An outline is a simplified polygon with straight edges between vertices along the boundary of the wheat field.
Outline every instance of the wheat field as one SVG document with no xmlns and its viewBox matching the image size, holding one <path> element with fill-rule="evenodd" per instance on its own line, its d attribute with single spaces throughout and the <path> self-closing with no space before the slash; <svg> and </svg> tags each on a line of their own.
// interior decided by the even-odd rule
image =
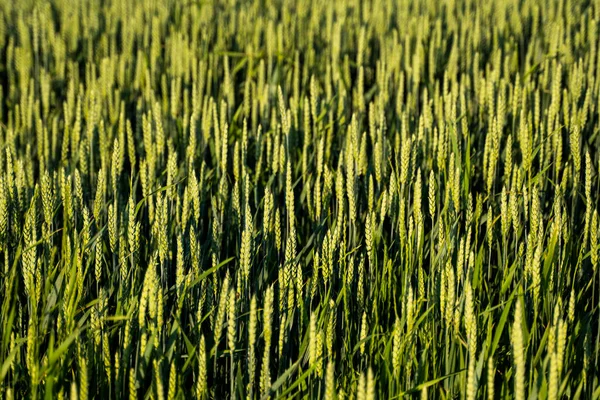
<svg viewBox="0 0 600 400">
<path fill-rule="evenodd" d="M 0 0 L 0 399 L 356 399 L 600 399 L 599 153 L 600 137 L 600 0 L 48 0 Z"/>
</svg>

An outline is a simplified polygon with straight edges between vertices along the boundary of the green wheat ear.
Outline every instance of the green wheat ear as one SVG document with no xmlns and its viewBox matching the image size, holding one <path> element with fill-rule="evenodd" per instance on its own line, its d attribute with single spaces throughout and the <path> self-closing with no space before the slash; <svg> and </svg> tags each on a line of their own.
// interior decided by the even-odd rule
<svg viewBox="0 0 600 400">
<path fill-rule="evenodd" d="M 232 0 L 212 3 L 56 0 L 49 4 L 29 1 L 3 2 L 0 10 L 0 326 L 0 398 L 246 398 L 384 399 L 411 396 L 449 398 L 509 397 L 596 398 L 600 390 L 595 367 L 600 346 L 593 321 L 598 321 L 598 136 L 599 1 L 509 0 L 447 2 Z"/>
</svg>

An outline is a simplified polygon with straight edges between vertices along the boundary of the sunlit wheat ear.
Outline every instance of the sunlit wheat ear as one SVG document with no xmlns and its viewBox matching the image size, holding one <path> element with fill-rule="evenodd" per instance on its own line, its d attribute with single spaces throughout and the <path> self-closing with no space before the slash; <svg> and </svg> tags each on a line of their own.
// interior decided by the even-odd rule
<svg viewBox="0 0 600 400">
<path fill-rule="evenodd" d="M 309 343 L 309 364 L 310 368 L 315 368 L 317 360 L 316 361 L 317 355 L 316 347 L 317 343 L 316 337 L 317 333 L 316 322 L 316 317 L 317 317 L 315 313 L 311 313 L 310 317 L 309 328 L 309 336 L 310 340 Z"/>
<path fill-rule="evenodd" d="M 514 311 L 514 319 L 511 334 L 511 342 L 513 351 L 514 387 L 515 398 L 521 400 L 525 399 L 525 358 L 524 351 L 525 349 L 523 341 L 522 322 L 523 317 L 521 303 L 520 299 L 515 299 L 516 303 Z"/>
<path fill-rule="evenodd" d="M 366 378 L 364 373 L 365 372 L 361 373 L 358 380 L 356 398 L 358 400 L 367 400 L 367 396 L 366 391 L 367 391 Z"/>
<path fill-rule="evenodd" d="M 248 328 L 248 360 L 249 376 L 248 389 L 249 397 L 252 398 L 252 393 L 253 393 L 256 370 L 256 358 L 255 349 L 257 330 L 257 302 L 256 295 L 253 295 L 251 300 L 250 309 L 249 321 Z"/>
<path fill-rule="evenodd" d="M 368 332 L 367 317 L 365 312 L 363 312 L 360 327 L 360 336 L 359 338 L 361 343 L 360 344 L 360 352 L 362 356 L 365 353 L 366 343 Z"/>
<path fill-rule="evenodd" d="M 273 309 L 273 288 L 269 287 L 266 292 L 264 300 L 263 317 L 263 323 L 264 351 L 260 381 L 260 391 L 263 396 L 271 385 L 270 364 L 270 352 L 272 333 Z"/>
<path fill-rule="evenodd" d="M 229 350 L 231 354 L 231 392 L 235 394 L 235 385 L 234 378 L 235 374 L 234 361 L 234 357 L 236 337 L 236 293 L 232 288 L 229 292 L 229 296 L 227 310 L 228 317 L 227 326 L 227 341 Z"/>
<path fill-rule="evenodd" d="M 591 255 L 590 257 L 594 272 L 598 269 L 598 230 L 599 226 L 598 213 L 596 209 L 594 209 L 590 230 L 590 249 Z"/>
<path fill-rule="evenodd" d="M 177 239 L 177 246 L 176 269 L 175 273 L 176 277 L 176 292 L 178 297 L 181 296 L 185 280 L 184 259 L 184 255 L 183 240 L 180 235 Z"/>
<path fill-rule="evenodd" d="M 112 157 L 111 174 L 111 179 L 113 194 L 116 198 L 117 192 L 116 194 L 117 188 L 117 181 L 121 173 L 122 164 L 121 161 L 122 160 L 121 145 L 117 137 L 114 142 L 113 149 Z"/>
<path fill-rule="evenodd" d="M 403 138 L 400 163 L 400 183 L 404 185 L 407 181 L 409 173 L 409 167 L 412 142 L 410 137 L 408 136 L 405 138 Z"/>
<path fill-rule="evenodd" d="M 508 196 L 506 187 L 502 187 L 500 207 L 501 215 L 501 226 L 502 236 L 505 241 L 507 238 L 510 226 L 509 224 L 510 220 L 508 205 Z"/>
<path fill-rule="evenodd" d="M 157 397 L 158 400 L 164 400 L 164 385 L 162 379 L 161 367 L 160 363 L 156 361 L 158 360 L 154 360 L 153 363 L 155 378 L 155 382 Z"/>
<path fill-rule="evenodd" d="M 176 395 L 177 385 L 178 380 L 177 371 L 176 367 L 174 362 L 171 362 L 171 365 L 169 373 L 169 383 L 167 395 L 167 400 L 174 400 Z"/>
<path fill-rule="evenodd" d="M 428 203 L 430 216 L 432 221 L 435 221 L 436 209 L 436 179 L 433 170 L 430 173 L 429 177 L 428 196 Z"/>
<path fill-rule="evenodd" d="M 115 254 L 117 247 L 118 227 L 117 216 L 116 204 L 110 204 L 108 208 L 108 232 L 110 247 L 111 251 Z"/>
<path fill-rule="evenodd" d="M 281 223 L 281 216 L 280 209 L 279 206 L 276 210 L 274 220 L 275 241 L 276 247 L 277 252 L 281 252 L 282 243 L 281 234 L 282 236 Z"/>
<path fill-rule="evenodd" d="M 375 395 L 376 383 L 374 373 L 372 367 L 369 367 L 367 374 L 367 381 L 366 396 L 366 400 L 375 400 Z"/>
<path fill-rule="evenodd" d="M 327 369 L 325 382 L 325 400 L 333 400 L 336 398 L 335 385 L 336 387 L 335 380 L 335 367 L 334 363 L 330 361 L 327 366 Z"/>
<path fill-rule="evenodd" d="M 512 134 L 508 135 L 505 147 L 504 174 L 504 179 L 507 184 L 512 175 L 513 159 L 513 151 L 512 153 L 513 139 Z"/>
<path fill-rule="evenodd" d="M 487 396 L 488 400 L 493 400 L 494 398 L 494 388 L 495 370 L 494 361 L 492 357 L 488 357 L 487 370 Z"/>
<path fill-rule="evenodd" d="M 79 399 L 77 385 L 75 382 L 72 382 L 71 385 L 70 396 L 70 400 L 77 400 Z"/>
<path fill-rule="evenodd" d="M 474 295 L 470 279 L 467 277 L 465 285 L 465 298 L 464 321 L 468 344 L 469 352 L 469 360 L 467 376 L 467 399 L 475 399 L 477 391 L 476 371 L 477 343 L 477 322 L 474 307 Z"/>
<path fill-rule="evenodd" d="M 198 351 L 198 373 L 196 391 L 196 395 L 198 399 L 203 399 L 207 398 L 208 391 L 207 372 L 207 366 L 205 341 L 204 336 L 201 336 Z"/>
<path fill-rule="evenodd" d="M 393 372 L 395 377 L 399 377 L 401 371 L 400 367 L 402 346 L 402 332 L 401 321 L 397 316 L 394 326 L 392 335 L 393 335 L 392 360 Z"/>
<path fill-rule="evenodd" d="M 277 0 L 270 8 L 255 0 L 203 8 L 181 2 L 110 2 L 73 0 L 66 2 L 3 2 L 0 23 L 0 328 L 0 398 L 168 398 L 299 398 L 360 399 L 504 397 L 595 398 L 598 391 L 597 279 L 599 254 L 597 187 L 598 55 L 600 8 L 598 2 L 504 1 L 418 6 L 378 0 L 364 3 Z"/>
<path fill-rule="evenodd" d="M 586 162 L 585 173 L 585 201 L 586 206 L 585 217 L 584 240 L 584 245 L 587 244 L 588 234 L 590 231 L 590 220 L 592 212 L 593 207 L 592 190 L 592 164 L 590 155 L 588 150 L 585 157 Z M 593 224 L 591 228 L 593 230 Z M 590 248 L 593 246 L 590 244 Z"/>
<path fill-rule="evenodd" d="M 421 206 L 422 198 L 421 199 L 422 193 L 422 189 L 421 172 L 420 167 L 417 172 L 416 180 L 414 186 L 413 212 L 415 216 L 415 222 L 418 226 L 421 222 L 422 216 Z"/>
<path fill-rule="evenodd" d="M 6 193 L 6 189 L 5 180 L 0 177 L 0 244 L 3 248 L 7 244 L 9 232 L 9 197 Z M 8 253 L 5 252 L 7 256 Z"/>
<path fill-rule="evenodd" d="M 560 309 L 558 302 L 554 309 L 553 324 L 549 327 L 550 331 L 548 337 L 548 350 L 550 362 L 548 381 L 549 381 L 548 396 L 549 399 L 556 399 L 558 395 L 559 368 L 558 359 L 559 346 L 558 344 L 559 328 L 561 324 Z"/>
<path fill-rule="evenodd" d="M 215 323 L 213 329 L 214 333 L 214 337 L 215 343 L 219 344 L 222 333 L 223 326 L 228 305 L 229 299 L 229 293 L 230 281 L 229 274 L 227 274 L 221 288 Z"/>
<path fill-rule="evenodd" d="M 88 369 L 87 364 L 83 358 L 79 367 L 80 374 L 79 387 L 79 399 L 83 400 L 87 400 L 88 398 Z"/>
</svg>

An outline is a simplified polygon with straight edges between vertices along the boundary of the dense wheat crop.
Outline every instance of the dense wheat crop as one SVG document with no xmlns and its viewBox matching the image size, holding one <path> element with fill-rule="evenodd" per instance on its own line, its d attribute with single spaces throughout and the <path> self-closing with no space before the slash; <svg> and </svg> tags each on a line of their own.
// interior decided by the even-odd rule
<svg viewBox="0 0 600 400">
<path fill-rule="evenodd" d="M 600 161 L 600 0 L 246 0 L 49 0 L 0 0 L 0 399 L 224 399 L 311 398 L 373 400 L 421 397 L 439 399 L 550 398 L 596 399 L 600 397 L 599 165 Z"/>
</svg>

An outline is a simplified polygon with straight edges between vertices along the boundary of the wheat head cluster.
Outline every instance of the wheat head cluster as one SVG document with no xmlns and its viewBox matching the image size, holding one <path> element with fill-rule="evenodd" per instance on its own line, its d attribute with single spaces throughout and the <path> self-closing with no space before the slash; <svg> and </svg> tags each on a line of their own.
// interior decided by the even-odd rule
<svg viewBox="0 0 600 400">
<path fill-rule="evenodd" d="M 162 0 L 0 0 L 0 399 L 329 399 L 600 399 L 599 153 L 600 139 L 600 0 Z"/>
</svg>

